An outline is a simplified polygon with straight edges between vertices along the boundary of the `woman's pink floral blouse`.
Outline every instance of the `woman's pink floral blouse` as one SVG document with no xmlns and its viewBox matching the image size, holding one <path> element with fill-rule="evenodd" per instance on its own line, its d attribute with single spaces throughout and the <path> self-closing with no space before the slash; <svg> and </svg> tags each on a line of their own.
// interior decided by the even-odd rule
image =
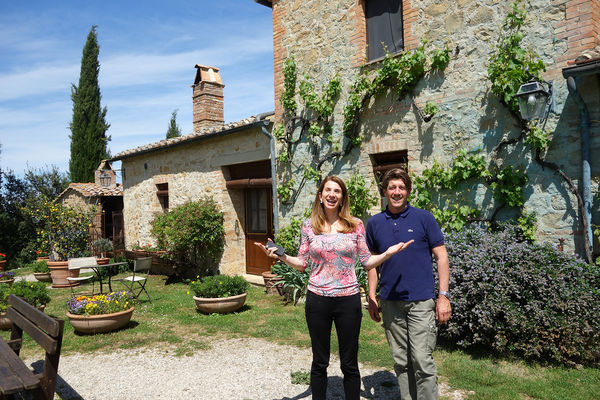
<svg viewBox="0 0 600 400">
<path fill-rule="evenodd" d="M 355 261 L 358 257 L 363 265 L 371 256 L 366 243 L 364 223 L 356 218 L 357 226 L 353 232 L 314 235 L 311 220 L 307 219 L 302 226 L 301 241 L 298 255 L 304 262 L 304 267 L 311 266 L 308 290 L 318 295 L 332 297 L 355 295 L 360 292 L 355 271 Z"/>
</svg>

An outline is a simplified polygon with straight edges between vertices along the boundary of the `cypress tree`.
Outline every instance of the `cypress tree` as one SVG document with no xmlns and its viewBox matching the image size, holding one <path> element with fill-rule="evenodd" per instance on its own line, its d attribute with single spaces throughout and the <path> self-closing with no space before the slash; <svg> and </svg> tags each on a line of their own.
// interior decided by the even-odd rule
<svg viewBox="0 0 600 400">
<path fill-rule="evenodd" d="M 166 134 L 166 138 L 168 139 L 181 136 L 181 130 L 176 121 L 177 111 L 179 110 L 174 110 L 172 113 L 169 126 L 167 131 Z"/>
<path fill-rule="evenodd" d="M 95 170 L 103 159 L 109 158 L 107 146 L 110 136 L 106 137 L 106 132 L 110 125 L 105 122 L 106 107 L 101 108 L 101 96 L 98 79 L 100 65 L 98 60 L 99 46 L 97 41 L 96 26 L 92 26 L 83 49 L 79 82 L 78 86 L 72 85 L 71 96 L 73 103 L 73 118 L 70 124 L 71 136 L 71 156 L 69 165 L 71 182 L 93 182 Z"/>
</svg>

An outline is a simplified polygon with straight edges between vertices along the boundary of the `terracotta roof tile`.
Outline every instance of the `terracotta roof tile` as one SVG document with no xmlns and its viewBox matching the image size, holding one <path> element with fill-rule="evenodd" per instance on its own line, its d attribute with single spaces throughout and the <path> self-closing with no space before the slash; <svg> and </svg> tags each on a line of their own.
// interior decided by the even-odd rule
<svg viewBox="0 0 600 400">
<path fill-rule="evenodd" d="M 98 185 L 94 183 L 70 183 L 67 189 L 66 189 L 58 196 L 59 198 L 71 189 L 76 191 L 82 195 L 88 197 L 113 196 L 123 196 L 123 186 L 120 184 L 113 185 L 106 187 Z"/>
<path fill-rule="evenodd" d="M 162 148 L 168 147 L 174 144 L 184 142 L 192 142 L 202 137 L 216 135 L 220 133 L 224 133 L 229 130 L 249 125 L 256 123 L 256 117 L 252 116 L 250 117 L 239 121 L 226 124 L 219 124 L 202 128 L 200 130 L 190 134 L 178 137 L 167 139 L 133 148 L 119 153 L 113 156 L 112 160 L 117 160 L 152 150 L 158 150 Z"/>
</svg>

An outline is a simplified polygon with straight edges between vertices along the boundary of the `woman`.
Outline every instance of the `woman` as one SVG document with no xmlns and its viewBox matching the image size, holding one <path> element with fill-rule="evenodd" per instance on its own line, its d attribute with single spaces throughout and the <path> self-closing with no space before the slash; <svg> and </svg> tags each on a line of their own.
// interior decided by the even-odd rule
<svg viewBox="0 0 600 400">
<path fill-rule="evenodd" d="M 313 360 L 311 368 L 311 385 L 313 400 L 325 399 L 327 386 L 327 370 L 330 354 L 330 339 L 332 322 L 335 322 L 339 345 L 341 367 L 344 377 L 343 382 L 346 400 L 359 399 L 360 389 L 360 376 L 357 357 L 362 311 L 358 284 L 355 272 L 355 261 L 357 256 L 367 270 L 377 266 L 412 243 L 412 241 L 391 246 L 385 253 L 378 255 L 371 255 L 365 242 L 365 229 L 362 221 L 350 215 L 348 194 L 345 183 L 336 176 L 329 176 L 321 184 L 314 201 L 310 219 L 306 220 L 302 227 L 300 247 L 297 258 L 286 254 L 277 257 L 275 247 L 266 248 L 263 244 L 257 243 L 270 257 L 278 259 L 303 272 L 310 262 L 311 268 L 306 298 L 305 313 L 312 344 Z"/>
</svg>

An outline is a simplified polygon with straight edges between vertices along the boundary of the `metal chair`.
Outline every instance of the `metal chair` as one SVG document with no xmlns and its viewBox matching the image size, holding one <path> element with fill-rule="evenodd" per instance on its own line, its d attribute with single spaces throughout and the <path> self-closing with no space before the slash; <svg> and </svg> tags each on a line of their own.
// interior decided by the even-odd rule
<svg viewBox="0 0 600 400">
<path fill-rule="evenodd" d="M 145 258 L 139 258 L 134 260 L 134 266 L 133 275 L 126 277 L 121 279 L 121 281 L 128 289 L 133 295 L 137 300 L 142 292 L 146 294 L 150 302 L 153 303 L 146 288 L 147 279 L 149 275 L 151 269 L 152 261 L 152 257 L 147 257 Z"/>
<path fill-rule="evenodd" d="M 80 270 L 81 272 L 82 267 L 87 267 L 84 269 L 92 269 L 96 264 L 97 266 L 97 261 L 95 257 L 81 257 L 77 258 L 72 258 L 68 260 L 68 270 Z M 93 296 L 94 292 L 95 283 L 93 275 L 83 275 L 85 276 L 71 277 L 67 277 L 66 280 L 69 281 L 70 285 L 71 292 L 74 297 L 75 294 L 73 288 L 75 285 L 73 283 L 81 282 L 85 281 L 92 280 L 92 291 L 91 293 Z"/>
</svg>

